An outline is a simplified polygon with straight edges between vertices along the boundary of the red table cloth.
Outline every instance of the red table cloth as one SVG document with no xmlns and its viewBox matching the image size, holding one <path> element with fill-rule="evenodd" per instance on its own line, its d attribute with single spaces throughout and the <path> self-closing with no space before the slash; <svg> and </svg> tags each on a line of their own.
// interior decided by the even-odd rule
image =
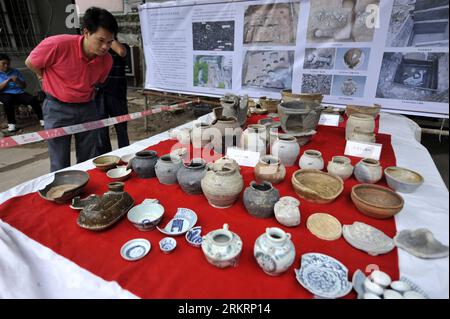
<svg viewBox="0 0 450 319">
<path fill-rule="evenodd" d="M 237 203 L 229 209 L 222 210 L 211 207 L 203 195 L 190 196 L 185 194 L 178 185 L 161 185 L 156 178 L 140 179 L 134 174 L 125 184 L 125 189 L 139 205 L 145 198 L 157 198 L 165 208 L 165 216 L 160 225 L 164 225 L 173 217 L 179 206 L 194 210 L 198 216 L 198 225 L 203 226 L 203 234 L 222 227 L 224 223 L 229 224 L 230 230 L 237 233 L 243 241 L 243 249 L 238 266 L 234 268 L 219 269 L 208 263 L 201 249 L 189 245 L 183 236 L 176 237 L 178 246 L 172 254 L 165 254 L 159 249 L 158 241 L 166 236 L 158 231 L 142 232 L 137 229 L 125 218 L 109 229 L 101 232 L 93 232 L 80 228 L 76 222 L 78 212 L 70 208 L 68 204 L 55 204 L 45 200 L 35 193 L 10 199 L 0 206 L 0 218 L 43 245 L 108 281 L 117 281 L 122 287 L 143 298 L 243 298 L 248 299 L 313 298 L 311 294 L 298 283 L 295 277 L 294 268 L 299 268 L 302 254 L 313 252 L 326 254 L 342 262 L 349 270 L 349 281 L 356 270 L 376 267 L 388 273 L 395 281 L 399 276 L 397 248 L 387 254 L 374 257 L 352 247 L 342 237 L 335 241 L 320 240 L 306 229 L 306 220 L 313 213 L 324 212 L 335 216 L 343 225 L 360 221 L 376 227 L 392 238 L 396 233 L 395 219 L 383 220 L 372 219 L 361 214 L 352 203 L 350 196 L 351 189 L 357 182 L 353 177 L 346 181 L 343 193 L 332 203 L 323 205 L 311 203 L 301 199 L 301 225 L 293 228 L 285 227 L 279 224 L 274 217 L 267 219 L 257 219 L 246 212 L 241 195 Z M 277 277 L 272 277 L 264 273 L 253 256 L 254 242 L 268 227 L 279 227 L 291 234 L 296 250 L 296 260 L 288 271 Z M 301 154 L 308 149 L 321 150 L 326 164 L 334 155 L 343 155 L 345 147 L 345 132 L 344 128 L 320 126 L 312 141 L 301 148 Z M 120 249 L 125 242 L 135 238 L 146 238 L 151 242 L 152 248 L 149 254 L 139 261 L 131 262 L 124 260 L 120 254 Z M 110 181 L 104 172 L 95 169 L 89 171 L 90 179 L 83 195 L 94 193 L 100 195 L 107 191 L 107 185 Z M 396 161 L 389 135 L 377 134 L 377 142 L 383 144 L 381 162 L 383 167 L 395 165 Z M 285 182 L 275 186 L 282 196 L 296 196 L 291 183 L 291 176 L 299 167 L 288 167 Z M 167 140 L 149 148 L 161 155 L 168 153 L 176 141 Z M 253 168 L 241 167 L 246 188 L 254 178 Z M 351 158 L 354 166 L 360 158 Z M 353 292 L 345 298 L 353 298 L 357 295 Z"/>
</svg>

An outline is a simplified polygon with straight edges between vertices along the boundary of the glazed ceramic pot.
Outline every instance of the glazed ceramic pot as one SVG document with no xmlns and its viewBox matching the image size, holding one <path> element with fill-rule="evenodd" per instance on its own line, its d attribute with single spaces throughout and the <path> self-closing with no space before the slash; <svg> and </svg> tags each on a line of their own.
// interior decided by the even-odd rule
<svg viewBox="0 0 450 319">
<path fill-rule="evenodd" d="M 272 155 L 279 158 L 282 164 L 286 166 L 293 166 L 297 159 L 300 152 L 300 147 L 295 137 L 285 134 L 280 134 L 277 139 L 274 143 L 271 149 Z"/>
<path fill-rule="evenodd" d="M 334 156 L 330 162 L 328 163 L 327 170 L 330 174 L 341 177 L 344 181 L 345 180 L 351 177 L 353 173 L 354 168 L 351 164 L 351 160 L 348 158 L 344 156 Z"/>
<path fill-rule="evenodd" d="M 243 179 L 238 169 L 233 165 L 228 165 L 219 163 L 216 163 L 208 165 L 208 170 L 205 176 L 201 181 L 201 187 L 210 205 L 216 208 L 229 208 L 236 202 L 244 185 Z"/>
<path fill-rule="evenodd" d="M 186 194 L 193 195 L 202 194 L 201 181 L 206 174 L 206 162 L 202 159 L 197 158 L 192 160 L 189 164 L 185 164 L 178 170 L 177 175 L 178 182 L 181 187 Z"/>
<path fill-rule="evenodd" d="M 129 162 L 127 168 L 131 168 L 135 171 L 139 178 L 148 179 L 146 178 L 151 178 L 156 176 L 155 167 L 158 160 L 157 152 L 153 151 L 143 151 L 136 153 L 134 158 Z"/>
<path fill-rule="evenodd" d="M 372 184 L 376 183 L 381 180 L 383 175 L 383 171 L 380 162 L 373 159 L 367 158 L 362 160 L 355 166 L 354 173 L 357 180 L 362 183 L 367 183 Z"/>
<path fill-rule="evenodd" d="M 295 198 L 288 196 L 282 198 L 275 204 L 274 208 L 275 216 L 278 222 L 283 225 L 289 227 L 294 227 L 299 225 L 301 221 L 301 215 L 299 207 L 301 202 Z"/>
<path fill-rule="evenodd" d="M 274 156 L 270 155 L 266 155 L 261 157 L 258 163 L 255 167 L 255 177 L 257 181 L 265 181 L 269 182 L 273 184 L 277 184 L 283 181 L 286 175 L 286 170 L 284 166 L 278 158 Z"/>
<path fill-rule="evenodd" d="M 218 229 L 211 232 L 202 238 L 201 248 L 208 262 L 213 265 L 219 268 L 234 267 L 238 265 L 240 255 L 242 251 L 242 241 L 236 233 L 230 231 L 228 224 L 224 224 L 222 229 Z"/>
<path fill-rule="evenodd" d="M 271 183 L 265 182 L 259 184 L 253 181 L 248 188 L 244 191 L 244 205 L 247 211 L 252 215 L 259 218 L 266 218 L 271 217 L 274 213 L 274 207 L 276 203 L 280 199 L 279 191 L 273 187 Z"/>
<path fill-rule="evenodd" d="M 376 142 L 376 138 L 375 133 L 369 131 L 367 132 L 362 130 L 358 127 L 356 127 L 351 134 L 351 135 L 349 139 L 353 141 L 361 142 L 366 143 L 374 143 Z"/>
<path fill-rule="evenodd" d="M 194 148 L 202 148 L 209 144 L 211 141 L 211 137 L 209 133 L 209 131 L 210 125 L 205 123 L 196 123 L 191 131 L 191 141 Z"/>
<path fill-rule="evenodd" d="M 179 157 L 173 157 L 169 154 L 166 154 L 159 159 L 155 167 L 155 172 L 158 179 L 161 184 L 170 185 L 177 183 L 177 176 L 178 170 L 182 167 L 183 163 Z"/>
<path fill-rule="evenodd" d="M 304 152 L 299 161 L 299 165 L 301 169 L 310 169 L 323 170 L 324 166 L 324 160 L 323 160 L 321 152 L 320 152 L 316 150 L 308 150 Z"/>
<path fill-rule="evenodd" d="M 120 182 L 113 182 L 108 184 L 108 190 L 97 203 L 85 207 L 80 213 L 77 220 L 79 226 L 85 229 L 96 231 L 104 230 L 120 220 L 134 205 L 134 200 L 128 193 L 124 191 L 124 183 Z"/>
<path fill-rule="evenodd" d="M 240 146 L 242 149 L 260 153 L 261 155 L 265 155 L 267 150 L 266 144 L 268 135 L 266 127 L 263 125 L 258 124 L 248 125 L 247 129 L 243 133 L 241 137 Z"/>
<path fill-rule="evenodd" d="M 281 126 L 284 132 L 294 135 L 296 134 L 312 132 L 312 131 L 316 130 L 320 117 L 322 109 L 321 104 L 316 101 L 295 101 L 293 102 L 284 102 L 279 104 L 278 109 L 278 113 L 280 117 Z"/>
<path fill-rule="evenodd" d="M 282 229 L 274 227 L 272 228 L 267 228 L 265 233 L 258 237 L 254 246 L 254 255 L 259 265 L 265 273 L 272 276 L 276 276 L 281 274 L 288 270 L 293 263 L 296 255 L 295 248 L 291 240 L 291 236 L 289 233 L 285 233 Z"/>
<path fill-rule="evenodd" d="M 375 120 L 372 116 L 364 114 L 360 114 L 356 114 L 350 115 L 347 121 L 346 126 L 346 139 L 349 140 L 351 139 L 353 132 L 357 127 L 359 131 L 364 132 L 368 134 L 373 133 L 375 129 Z"/>
<path fill-rule="evenodd" d="M 241 137 L 242 131 L 236 118 L 234 117 L 219 117 L 212 122 L 209 130 L 208 130 L 211 134 L 211 142 L 213 147 L 216 152 L 222 154 L 226 153 L 227 148 L 232 146 L 236 146 Z"/>
</svg>

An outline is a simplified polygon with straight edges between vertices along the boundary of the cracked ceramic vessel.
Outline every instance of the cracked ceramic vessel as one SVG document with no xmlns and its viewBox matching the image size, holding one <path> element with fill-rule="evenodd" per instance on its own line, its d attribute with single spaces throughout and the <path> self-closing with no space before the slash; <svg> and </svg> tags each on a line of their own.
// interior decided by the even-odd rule
<svg viewBox="0 0 450 319">
<path fill-rule="evenodd" d="M 244 185 L 243 179 L 237 167 L 230 162 L 230 164 L 218 162 L 208 165 L 206 176 L 201 181 L 201 186 L 204 194 L 208 200 L 210 205 L 216 208 L 230 208 L 237 200 Z"/>
<path fill-rule="evenodd" d="M 180 158 L 176 157 L 173 157 L 169 154 L 167 154 L 158 159 L 157 163 L 155 167 L 155 172 L 158 179 L 161 184 L 170 185 L 178 183 L 177 176 L 177 171 L 181 168 L 183 164 Z"/>
<path fill-rule="evenodd" d="M 45 186 L 45 188 L 38 191 L 39 195 L 46 200 L 53 201 L 57 203 L 65 203 L 69 201 L 73 198 L 81 193 L 89 180 L 89 175 L 86 171 L 70 170 L 68 171 L 55 172 L 54 176 L 54 180 L 49 184 Z"/>
<path fill-rule="evenodd" d="M 351 164 L 351 160 L 349 158 L 342 156 L 333 156 L 332 160 L 328 163 L 327 169 L 328 173 L 329 173 L 333 175 L 338 176 L 344 180 L 346 180 L 352 176 L 354 168 Z"/>
<path fill-rule="evenodd" d="M 449 247 L 444 245 L 436 239 L 431 231 L 427 229 L 418 229 L 416 230 L 402 230 L 394 237 L 394 241 L 397 247 L 401 248 L 405 250 L 409 253 L 417 257 L 427 259 L 446 258 L 449 254 Z"/>
<path fill-rule="evenodd" d="M 301 169 L 310 169 L 323 170 L 324 166 L 324 160 L 323 160 L 321 152 L 320 152 L 316 150 L 308 150 L 303 153 L 299 160 L 299 165 Z"/>
<path fill-rule="evenodd" d="M 248 105 L 248 96 L 246 95 L 242 97 L 232 94 L 227 94 L 220 99 L 220 103 L 223 108 L 222 112 L 222 116 L 229 117 L 235 117 L 239 124 L 239 126 L 243 127 L 247 121 Z"/>
<path fill-rule="evenodd" d="M 222 229 L 219 229 L 212 231 L 202 238 L 201 248 L 208 262 L 213 265 L 219 268 L 236 267 L 238 264 L 242 249 L 243 244 L 241 238 L 235 233 L 229 230 L 228 224 L 224 224 Z"/>
<path fill-rule="evenodd" d="M 277 184 L 281 183 L 284 179 L 286 175 L 286 169 L 277 157 L 270 155 L 266 155 L 261 157 L 258 163 L 255 167 L 254 171 L 256 180 L 261 182 L 265 181 L 269 182 L 273 184 Z"/>
<path fill-rule="evenodd" d="M 370 255 L 375 256 L 382 254 L 385 254 L 393 250 L 395 247 L 393 240 L 388 236 L 384 233 L 376 228 L 366 224 L 360 222 L 356 222 L 351 225 L 343 225 L 343 235 L 346 241 L 351 245 L 356 248 L 366 252 Z"/>
<path fill-rule="evenodd" d="M 280 116 L 280 120 L 283 131 L 289 134 L 294 134 L 305 133 L 310 132 L 315 130 L 319 122 L 320 117 L 322 109 L 321 103 L 313 100 L 304 101 L 284 102 L 279 104 L 278 108 L 278 112 Z"/>
<path fill-rule="evenodd" d="M 272 154 L 280 159 L 281 163 L 286 166 L 292 166 L 295 164 L 300 152 L 300 147 L 295 137 L 285 134 L 280 134 L 277 139 L 272 146 L 271 149 Z"/>
<path fill-rule="evenodd" d="M 360 161 L 354 168 L 354 173 L 355 177 L 359 182 L 364 183 L 374 184 L 380 181 L 383 175 L 383 170 L 379 161 L 369 158 L 365 158 Z"/>
<path fill-rule="evenodd" d="M 136 153 L 134 158 L 129 161 L 127 168 L 131 168 L 135 171 L 139 178 L 147 179 L 152 178 L 156 176 L 155 167 L 158 159 L 157 152 L 153 151 L 143 151 Z"/>
<path fill-rule="evenodd" d="M 77 220 L 78 225 L 83 228 L 96 231 L 105 229 L 111 226 L 122 218 L 134 205 L 134 200 L 129 194 L 124 191 L 124 183 L 120 182 L 114 182 L 108 184 L 109 191 L 102 196 L 99 202 L 86 207 L 81 211 Z"/>
<path fill-rule="evenodd" d="M 274 208 L 275 216 L 278 222 L 283 225 L 289 227 L 294 227 L 300 224 L 301 220 L 301 215 L 299 205 L 300 207 L 300 201 L 295 198 L 288 196 L 282 198 L 275 204 Z"/>
<path fill-rule="evenodd" d="M 189 164 L 184 163 L 182 167 L 178 170 L 177 175 L 178 182 L 184 192 L 190 195 L 202 194 L 201 181 L 206 174 L 206 163 L 203 159 L 197 158 L 188 163 Z"/>
<path fill-rule="evenodd" d="M 371 116 L 370 115 L 355 113 L 357 114 L 350 115 L 347 121 L 346 126 L 346 139 L 349 140 L 352 138 L 353 131 L 357 128 L 360 131 L 367 133 L 367 134 L 374 133 L 375 129 L 375 119 Z"/>
<path fill-rule="evenodd" d="M 279 275 L 288 270 L 288 269 L 294 262 L 296 253 L 294 245 L 291 240 L 291 236 L 289 233 L 285 233 L 282 229 L 274 227 L 272 228 L 267 228 L 265 233 L 259 236 L 255 242 L 254 249 L 254 256 L 259 265 L 266 274 L 273 276 Z"/>
<path fill-rule="evenodd" d="M 302 169 L 295 172 L 292 176 L 291 182 L 295 191 L 298 196 L 314 203 L 323 204 L 332 202 L 341 194 L 344 189 L 344 185 L 343 181 L 340 177 L 328 174 L 318 170 L 310 169 Z"/>
<path fill-rule="evenodd" d="M 280 199 L 279 191 L 273 187 L 271 183 L 265 182 L 259 184 L 253 181 L 248 188 L 245 189 L 244 194 L 244 205 L 247 211 L 252 215 L 259 218 L 266 218 L 271 217 L 274 213 L 274 207 L 276 203 Z"/>
</svg>

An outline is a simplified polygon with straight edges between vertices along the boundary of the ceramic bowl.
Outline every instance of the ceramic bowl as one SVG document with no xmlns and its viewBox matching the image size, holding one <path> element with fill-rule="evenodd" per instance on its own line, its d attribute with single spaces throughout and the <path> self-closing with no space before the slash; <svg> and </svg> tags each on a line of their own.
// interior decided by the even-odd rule
<svg viewBox="0 0 450 319">
<path fill-rule="evenodd" d="M 119 167 L 108 170 L 107 175 L 108 177 L 114 181 L 123 181 L 130 177 L 132 171 L 131 169 L 127 169 L 126 166 L 123 166 Z"/>
<path fill-rule="evenodd" d="M 289 134 L 296 138 L 299 145 L 302 146 L 303 146 L 310 142 L 313 137 L 313 136 L 317 134 L 317 131 L 313 130 L 312 131 L 304 133 L 294 134 Z"/>
<path fill-rule="evenodd" d="M 323 204 L 332 202 L 341 194 L 344 188 L 343 180 L 339 177 L 313 169 L 302 169 L 295 172 L 292 177 L 292 184 L 294 189 L 298 196 L 314 203 Z"/>
<path fill-rule="evenodd" d="M 398 192 L 403 193 L 412 193 L 424 183 L 424 178 L 418 173 L 408 169 L 399 167 L 389 167 L 384 170 L 387 183 L 393 189 Z"/>
<path fill-rule="evenodd" d="M 351 199 L 360 212 L 367 216 L 379 219 L 388 219 L 400 212 L 403 208 L 404 202 L 403 198 L 395 192 L 386 187 L 369 184 L 360 184 L 352 187 Z"/>
<path fill-rule="evenodd" d="M 134 207 L 127 213 L 127 217 L 130 222 L 137 228 L 142 231 L 146 231 L 153 230 L 161 221 L 164 214 L 164 207 L 159 204 L 154 203 L 150 204 L 141 204 Z"/>
<path fill-rule="evenodd" d="M 99 169 L 105 171 L 107 171 L 111 169 L 116 167 L 120 161 L 120 159 L 118 156 L 110 155 L 106 155 L 95 158 L 92 163 Z"/>
<path fill-rule="evenodd" d="M 165 253 L 170 253 L 176 248 L 177 244 L 176 240 L 174 238 L 170 237 L 166 237 L 159 241 L 159 246 L 162 252 L 163 251 Z"/>
<path fill-rule="evenodd" d="M 125 164 L 128 164 L 129 163 L 131 159 L 135 157 L 135 154 L 133 153 L 131 154 L 127 154 L 120 157 L 121 162 Z"/>
<path fill-rule="evenodd" d="M 54 180 L 49 184 L 45 186 L 45 188 L 38 191 L 39 195 L 44 199 L 58 203 L 64 203 L 68 202 L 73 198 L 78 195 L 83 191 L 84 186 L 88 183 L 89 179 L 89 175 L 86 171 L 72 170 L 57 172 L 54 176 Z"/>
<path fill-rule="evenodd" d="M 138 239 L 134 239 L 127 242 L 121 247 L 120 253 L 123 258 L 128 261 L 136 261 L 141 259 L 147 255 L 150 252 L 151 248 L 151 244 L 148 240 L 140 238 Z"/>
<path fill-rule="evenodd" d="M 193 227 L 194 227 L 198 219 L 197 214 L 193 211 L 189 209 L 185 208 L 178 208 L 177 212 L 173 218 L 162 228 L 158 227 L 157 228 L 160 232 L 169 236 L 176 236 L 184 234 L 188 231 Z"/>
<path fill-rule="evenodd" d="M 197 226 L 192 228 L 186 233 L 185 237 L 187 242 L 191 245 L 195 247 L 201 247 L 202 241 L 202 235 L 201 237 L 202 228 L 201 226 Z"/>
</svg>

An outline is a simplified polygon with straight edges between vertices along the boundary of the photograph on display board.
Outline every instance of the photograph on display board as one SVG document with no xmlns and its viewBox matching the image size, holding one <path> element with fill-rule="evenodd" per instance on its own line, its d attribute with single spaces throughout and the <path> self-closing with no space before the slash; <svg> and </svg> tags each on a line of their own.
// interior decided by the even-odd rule
<svg viewBox="0 0 450 319">
<path fill-rule="evenodd" d="M 276 91 L 292 88 L 292 78 L 294 62 L 294 51 L 247 51 L 245 55 L 242 76 L 242 87 L 252 88 L 265 89 Z"/>
<path fill-rule="evenodd" d="M 234 41 L 235 21 L 220 21 L 218 22 L 197 22 L 193 23 L 193 50 L 198 51 L 234 51 Z"/>
<path fill-rule="evenodd" d="M 334 75 L 333 80 L 332 90 L 331 91 L 331 95 L 337 96 L 352 97 L 360 98 L 364 97 L 364 92 L 367 78 L 363 76 L 356 76 L 338 75 Z"/>
<path fill-rule="evenodd" d="M 335 69 L 340 70 L 346 70 L 365 71 L 368 69 L 370 53 L 370 48 L 337 48 L 336 58 Z"/>
<path fill-rule="evenodd" d="M 193 86 L 198 87 L 204 87 L 224 89 L 232 89 L 232 57 L 228 56 L 197 55 L 194 56 Z"/>
<path fill-rule="evenodd" d="M 418 52 L 408 53 L 388 52 L 384 54 L 376 96 L 378 98 L 435 102 L 449 103 L 449 53 L 428 53 Z"/>
<path fill-rule="evenodd" d="M 448 46 L 449 42 L 449 0 L 395 0 L 392 13 L 386 43 L 386 47 L 439 47 Z"/>
<path fill-rule="evenodd" d="M 305 58 L 303 68 L 306 69 L 333 69 L 335 59 L 336 49 L 332 48 L 305 48 Z"/>
<path fill-rule="evenodd" d="M 373 22 L 374 17 L 379 12 L 375 9 L 379 4 L 379 0 L 315 0 L 310 2 L 310 12 L 308 24 L 307 39 L 308 43 L 339 42 L 372 42 L 375 29 Z"/>
<path fill-rule="evenodd" d="M 302 78 L 302 82 L 301 93 L 319 93 L 325 95 L 330 95 L 332 82 L 332 75 L 322 75 L 304 74 Z"/>
<path fill-rule="evenodd" d="M 253 5 L 248 7 L 245 13 L 244 20 L 244 44 L 259 45 L 295 45 L 297 32 L 299 9 L 299 2 L 290 2 L 288 3 L 282 3 L 262 5 Z"/>
</svg>

